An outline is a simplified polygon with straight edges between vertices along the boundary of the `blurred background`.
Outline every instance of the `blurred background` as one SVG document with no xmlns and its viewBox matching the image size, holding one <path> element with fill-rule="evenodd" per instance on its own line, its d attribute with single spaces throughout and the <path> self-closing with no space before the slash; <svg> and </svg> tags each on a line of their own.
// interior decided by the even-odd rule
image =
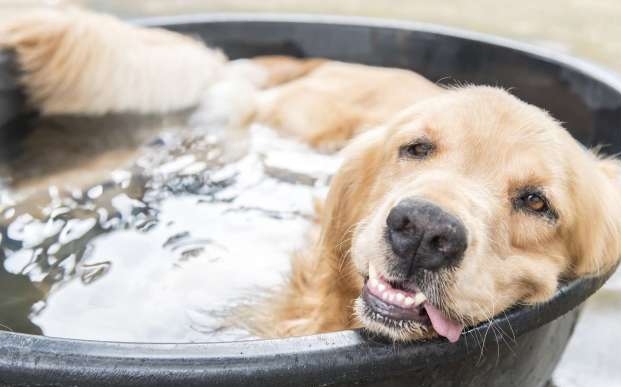
<svg viewBox="0 0 621 387">
<path fill-rule="evenodd" d="M 463 0 L 441 1 L 409 0 L 347 0 L 329 1 L 307 0 L 150 0 L 146 1 L 118 0 L 0 0 L 0 18 L 9 18 L 16 13 L 37 6 L 79 5 L 87 8 L 116 14 L 122 17 L 132 17 L 211 12 L 279 12 L 320 13 L 377 17 L 411 20 L 441 24 L 499 35 L 553 48 L 593 60 L 621 72 L 621 2 L 616 0 L 524 0 L 517 2 L 489 0 Z"/>
<path fill-rule="evenodd" d="M 441 24 L 511 38 L 588 59 L 621 73 L 621 0 L 523 0 L 519 2 L 502 2 L 494 0 L 461 0 L 432 2 L 420 0 L 349 0 L 327 1 L 293 0 L 155 0 L 146 1 L 110 0 L 50 0 L 46 1 L 24 0 L 0 0 L 0 22 L 35 7 L 44 6 L 52 7 L 75 5 L 128 18 L 212 12 L 275 12 L 316 13 L 388 18 Z M 606 387 L 621 386 L 621 369 L 616 349 L 621 347 L 621 279 L 619 273 L 587 304 L 581 322 L 555 375 L 554 384 L 559 387 Z"/>
</svg>

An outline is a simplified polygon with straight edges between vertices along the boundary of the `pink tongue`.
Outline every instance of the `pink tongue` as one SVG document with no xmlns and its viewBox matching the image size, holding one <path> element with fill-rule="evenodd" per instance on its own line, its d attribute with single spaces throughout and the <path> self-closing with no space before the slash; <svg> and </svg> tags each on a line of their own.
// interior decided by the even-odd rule
<svg viewBox="0 0 621 387">
<path fill-rule="evenodd" d="M 436 332 L 440 335 L 447 338 L 452 344 L 458 341 L 462 331 L 464 329 L 464 325 L 453 321 L 447 318 L 437 309 L 428 302 L 423 305 L 431 321 L 433 327 Z"/>
</svg>

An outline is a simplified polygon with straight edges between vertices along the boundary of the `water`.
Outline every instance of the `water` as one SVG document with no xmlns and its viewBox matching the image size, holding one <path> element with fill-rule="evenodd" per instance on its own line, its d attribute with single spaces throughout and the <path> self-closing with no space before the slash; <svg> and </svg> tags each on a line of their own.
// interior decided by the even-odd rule
<svg viewBox="0 0 621 387">
<path fill-rule="evenodd" d="M 291 140 L 281 138 L 267 128 L 255 125 L 247 131 L 229 132 L 200 123 L 200 115 L 164 118 L 110 117 L 102 119 L 71 119 L 62 117 L 17 124 L 9 133 L 11 154 L 5 152 L 0 167 L 0 312 L 0 329 L 68 338 L 138 342 L 181 342 L 250 339 L 248 332 L 222 326 L 222 319 L 230 308 L 255 297 L 258 289 L 278 286 L 288 272 L 290 256 L 296 249 L 305 247 L 307 232 L 313 221 L 313 201 L 324 196 L 328 179 L 340 163 L 337 157 L 318 154 Z"/>
</svg>

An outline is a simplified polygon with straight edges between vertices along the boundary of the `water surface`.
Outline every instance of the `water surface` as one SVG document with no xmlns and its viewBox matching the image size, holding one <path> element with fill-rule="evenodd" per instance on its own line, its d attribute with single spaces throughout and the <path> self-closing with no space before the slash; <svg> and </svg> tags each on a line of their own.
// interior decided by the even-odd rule
<svg viewBox="0 0 621 387">
<path fill-rule="evenodd" d="M 8 140 L 0 165 L 0 256 L 2 263 L 0 267 L 0 329 L 69 338 L 139 342 L 179 342 L 232 340 L 251 337 L 247 332 L 222 326 L 222 319 L 231 307 L 256 298 L 262 289 L 278 286 L 289 269 L 290 254 L 307 244 L 306 236 L 314 218 L 313 201 L 324 195 L 328 178 L 338 165 L 338 158 L 318 154 L 291 140 L 281 138 L 267 128 L 255 125 L 247 131 L 229 132 L 200 123 L 200 115 L 165 118 L 120 116 L 93 119 L 58 117 L 17 122 L 6 132 Z"/>
</svg>

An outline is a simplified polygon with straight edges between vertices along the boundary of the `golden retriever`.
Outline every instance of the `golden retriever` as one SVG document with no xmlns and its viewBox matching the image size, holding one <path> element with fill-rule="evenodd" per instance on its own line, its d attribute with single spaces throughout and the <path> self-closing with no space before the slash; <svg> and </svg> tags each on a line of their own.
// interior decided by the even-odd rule
<svg viewBox="0 0 621 387">
<path fill-rule="evenodd" d="M 343 148 L 344 163 L 334 177 L 320 217 L 318 237 L 309 242 L 309 248 L 295 257 L 292 273 L 286 285 L 243 316 L 245 324 L 264 337 L 300 335 L 362 327 L 395 340 L 413 340 L 440 335 L 455 343 L 465 327 L 480 323 L 515 305 L 543 303 L 554 295 L 560 279 L 593 275 L 613 269 L 621 255 L 621 168 L 617 160 L 600 158 L 577 143 L 559 123 L 543 110 L 519 100 L 502 89 L 480 86 L 441 88 L 412 71 L 365 66 L 318 59 L 264 57 L 243 63 L 226 61 L 223 55 L 191 39 L 170 32 L 132 27 L 110 17 L 78 11 L 37 13 L 4 26 L 3 46 L 14 50 L 23 73 L 22 81 L 32 103 L 45 113 L 97 114 L 120 111 L 165 112 L 195 106 L 216 89 L 220 104 L 247 105 L 248 98 L 239 99 L 237 89 L 251 94 L 252 110 L 227 107 L 228 124 L 244 125 L 252 121 L 262 122 L 325 151 Z"/>
</svg>

